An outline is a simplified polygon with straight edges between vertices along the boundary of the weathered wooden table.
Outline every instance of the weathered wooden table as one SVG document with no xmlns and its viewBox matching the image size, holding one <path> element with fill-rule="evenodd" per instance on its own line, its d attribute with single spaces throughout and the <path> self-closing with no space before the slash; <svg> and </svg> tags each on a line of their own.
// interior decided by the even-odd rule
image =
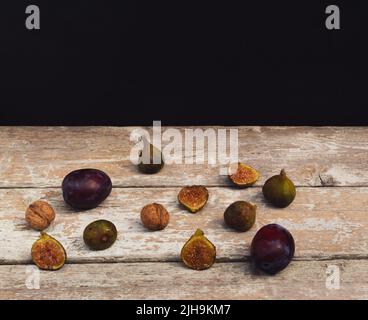
<svg viewBox="0 0 368 320">
<path fill-rule="evenodd" d="M 128 158 L 133 143 L 128 139 L 133 128 L 99 127 L 0 127 L 0 298 L 5 299 L 212 299 L 314 299 L 328 298 L 368 299 L 368 128 L 294 127 L 239 127 L 239 159 L 259 169 L 262 176 L 254 187 L 243 189 L 232 188 L 226 178 L 220 175 L 217 165 L 169 165 L 156 175 L 141 175 Z M 62 242 L 68 252 L 68 263 L 58 272 L 40 272 L 40 291 L 29 283 L 37 269 L 31 268 L 30 247 L 38 237 L 38 232 L 29 229 L 24 222 L 24 211 L 29 203 L 40 198 L 45 199 L 55 207 L 58 216 L 47 232 Z M 273 277 L 251 271 L 249 260 L 249 247 L 252 237 L 261 226 L 274 221 L 291 230 L 296 242 L 296 255 L 288 268 Z M 67 172 L 84 167 L 92 167 L 104 170 L 112 179 L 114 187 L 111 195 L 102 205 L 93 210 L 75 213 L 63 202 L 60 185 Z M 191 270 L 181 264 L 179 257 L 181 247 L 198 226 L 217 247 L 218 259 L 211 269 L 199 272 Z M 260 189 L 266 178 L 279 172 L 284 167 L 297 186 L 297 197 L 289 208 L 276 209 L 265 204 Z M 83 243 L 82 234 L 84 227 L 90 222 L 101 217 L 115 222 L 119 233 L 117 242 L 109 250 L 97 252 L 89 251 Z M 248 233 L 237 233 L 223 225 L 223 212 L 231 202 L 242 199 L 257 203 L 258 209 L 256 225 Z M 177 204 L 177 193 L 183 185 L 205 184 L 210 192 L 209 202 L 203 210 L 196 214 L 187 213 Z M 160 232 L 148 232 L 141 226 L 139 217 L 140 209 L 149 202 L 159 202 L 166 206 L 171 215 L 171 222 L 165 230 Z"/>
</svg>

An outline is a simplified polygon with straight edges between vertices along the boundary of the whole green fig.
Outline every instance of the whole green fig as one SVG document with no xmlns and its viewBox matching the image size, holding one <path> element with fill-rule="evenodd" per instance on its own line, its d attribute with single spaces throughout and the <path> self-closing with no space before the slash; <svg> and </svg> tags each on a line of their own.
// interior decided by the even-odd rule
<svg viewBox="0 0 368 320">
<path fill-rule="evenodd" d="M 158 172 L 162 169 L 164 165 L 164 161 L 163 156 L 161 151 L 152 144 L 144 137 L 142 137 L 143 144 L 143 148 L 140 152 L 139 156 L 138 169 L 143 173 L 149 174 L 153 174 Z"/>
<path fill-rule="evenodd" d="M 288 178 L 283 168 L 278 176 L 276 175 L 268 179 L 263 186 L 262 191 L 266 200 L 272 204 L 277 207 L 284 208 L 291 204 L 295 198 L 296 194 L 296 190 L 294 185 L 292 181 Z"/>
<path fill-rule="evenodd" d="M 254 225 L 256 217 L 256 207 L 257 206 L 245 201 L 236 201 L 227 208 L 224 213 L 224 219 L 226 224 L 230 227 L 234 229 L 242 232 L 247 231 Z"/>
<path fill-rule="evenodd" d="M 115 226 L 112 222 L 105 220 L 98 220 L 89 224 L 85 229 L 83 234 L 83 238 L 85 243 L 90 249 L 95 250 L 103 250 L 108 248 L 113 245 L 117 238 L 117 230 Z"/>
</svg>

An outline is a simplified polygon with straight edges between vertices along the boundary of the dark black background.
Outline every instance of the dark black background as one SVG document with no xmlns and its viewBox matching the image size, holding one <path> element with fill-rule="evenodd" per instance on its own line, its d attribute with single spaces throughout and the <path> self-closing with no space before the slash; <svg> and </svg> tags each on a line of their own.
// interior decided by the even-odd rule
<svg viewBox="0 0 368 320">
<path fill-rule="evenodd" d="M 340 1 L 303 0 L 297 1 L 214 1 L 210 2 L 166 1 L 59 0 L 47 1 L 2 0 L 0 10 L 0 124 L 27 125 L 151 125 L 153 120 L 162 120 L 164 125 L 247 125 L 251 124 L 306 125 L 368 125 L 367 75 L 368 67 L 367 32 L 368 28 L 368 6 L 364 0 Z M 38 4 L 41 10 L 41 30 L 30 31 L 25 28 L 25 7 L 30 4 Z M 328 4 L 339 5 L 341 12 L 341 30 L 328 31 L 325 27 L 325 9 Z"/>
</svg>

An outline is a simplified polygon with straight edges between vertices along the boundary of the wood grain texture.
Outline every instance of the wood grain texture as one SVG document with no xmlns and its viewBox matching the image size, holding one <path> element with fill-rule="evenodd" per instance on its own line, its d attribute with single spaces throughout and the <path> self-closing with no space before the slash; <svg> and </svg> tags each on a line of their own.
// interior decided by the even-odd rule
<svg viewBox="0 0 368 320">
<path fill-rule="evenodd" d="M 368 299 L 368 214 L 368 128 L 318 127 L 239 127 L 239 159 L 260 171 L 262 177 L 253 188 L 239 189 L 231 187 L 226 176 L 220 175 L 220 170 L 228 168 L 226 164 L 180 164 L 166 165 L 161 172 L 153 176 L 140 174 L 130 160 L 131 151 L 139 134 L 136 127 L 0 127 L 0 244 L 0 299 L 252 299 Z M 41 290 L 26 289 L 26 279 L 34 266 L 30 266 L 30 249 L 39 233 L 28 228 L 24 220 L 25 209 L 32 201 L 44 199 L 50 202 L 56 210 L 56 219 L 46 231 L 62 242 L 68 253 L 68 264 L 57 272 L 41 272 Z M 249 248 L 251 240 L 258 229 L 267 223 L 278 223 L 291 230 L 296 242 L 296 255 L 290 266 L 275 276 L 268 276 L 251 270 L 249 259 Z M 63 202 L 60 186 L 63 178 L 71 170 L 92 167 L 106 171 L 112 179 L 114 187 L 112 193 L 102 205 L 90 211 L 75 212 Z M 203 229 L 208 237 L 217 247 L 217 261 L 211 269 L 201 272 L 190 270 L 181 264 L 179 254 L 184 243 L 198 227 Z M 298 187 L 296 200 L 287 209 L 275 209 L 264 202 L 260 187 L 268 177 L 277 173 L 281 168 L 285 169 Z M 117 226 L 119 236 L 114 246 L 104 251 L 91 251 L 83 244 L 82 233 L 87 223 L 102 218 L 110 220 Z M 228 229 L 223 222 L 223 211 L 235 200 L 247 200 L 258 205 L 256 225 L 248 232 L 241 233 Z M 191 214 L 177 204 L 177 195 L 182 185 L 203 184 L 209 188 L 209 202 L 198 214 Z M 171 214 L 169 226 L 161 232 L 151 232 L 144 229 L 140 223 L 139 214 L 142 207 L 151 201 L 163 204 Z M 327 265 L 336 265 L 341 273 L 341 289 L 334 290 L 326 289 L 326 269 Z M 196 148 L 194 155 L 207 154 L 207 144 Z M 171 128 L 183 133 L 186 128 Z"/>
<path fill-rule="evenodd" d="M 291 230 L 296 242 L 296 250 L 295 259 L 303 260 L 345 258 L 368 258 L 368 217 L 367 213 L 368 201 L 368 188 L 298 188 L 297 197 L 290 207 L 283 209 L 275 209 L 264 202 L 261 188 L 237 189 L 212 186 L 209 190 L 209 201 L 205 208 L 196 214 L 189 213 L 178 205 L 177 200 L 178 188 L 114 188 L 109 198 L 99 207 L 93 210 L 75 213 L 64 203 L 60 189 L 6 189 L 0 190 L 1 205 L 0 212 L 0 263 L 14 264 L 30 262 L 30 250 L 32 243 L 38 238 L 38 232 L 28 228 L 24 221 L 24 211 L 29 203 L 40 198 L 48 200 L 56 210 L 56 219 L 46 231 L 63 243 L 68 253 L 69 263 L 117 261 L 178 261 L 181 247 L 197 228 L 201 228 L 217 248 L 217 258 L 221 261 L 235 261 L 247 259 L 249 255 L 249 245 L 256 231 L 263 225 L 270 223 L 278 223 Z M 85 226 L 94 220 L 103 218 L 112 221 L 118 229 L 118 239 L 114 246 L 105 251 L 90 251 L 85 247 L 82 237 Z M 247 200 L 258 205 L 256 224 L 250 231 L 243 233 L 234 231 L 224 226 L 223 213 L 227 206 L 237 200 Z M 140 224 L 140 209 L 149 202 L 157 202 L 163 204 L 171 214 L 170 223 L 165 230 L 157 232 L 148 231 Z"/>
<path fill-rule="evenodd" d="M 213 268 L 203 271 L 196 271 L 188 269 L 180 263 L 126 263 L 108 264 L 66 265 L 57 272 L 40 272 L 40 290 L 29 289 L 29 280 L 35 269 L 29 266 L 0 266 L 0 276 L 1 282 L 0 299 L 200 299 L 348 299 L 368 299 L 368 281 L 367 277 L 368 261 L 357 260 L 353 261 L 339 260 L 335 261 L 294 261 L 284 270 L 275 276 L 264 275 L 253 270 L 247 262 L 213 264 Z M 335 272 L 339 269 L 340 287 L 332 290 L 331 286 L 326 287 L 327 273 L 327 266 L 334 266 Z"/>
<path fill-rule="evenodd" d="M 0 127 L 0 187 L 53 187 L 60 186 L 63 178 L 70 171 L 84 167 L 95 167 L 105 171 L 112 177 L 114 186 L 177 186 L 189 184 L 201 184 L 209 186 L 221 186 L 230 184 L 226 178 L 218 173 L 228 165 L 185 164 L 166 165 L 162 172 L 154 176 L 140 174 L 130 160 L 131 149 L 136 143 L 130 140 L 130 135 L 139 128 L 128 127 Z M 283 167 L 298 186 L 368 186 L 368 128 L 300 127 L 239 127 L 239 159 L 253 166 L 261 172 L 261 178 L 257 184 L 262 185 L 266 178 L 279 172 Z M 207 143 L 204 147 L 199 145 L 194 154 L 207 154 Z M 134 133 L 132 138 L 137 138 L 138 134 Z M 185 129 L 178 128 L 183 133 Z M 163 146 L 168 144 L 164 141 Z"/>
</svg>

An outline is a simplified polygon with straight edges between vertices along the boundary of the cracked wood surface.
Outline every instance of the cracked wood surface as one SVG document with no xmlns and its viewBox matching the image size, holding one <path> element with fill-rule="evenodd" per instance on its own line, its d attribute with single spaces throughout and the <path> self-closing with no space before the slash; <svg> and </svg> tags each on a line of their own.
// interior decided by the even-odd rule
<svg viewBox="0 0 368 320">
<path fill-rule="evenodd" d="M 0 276 L 1 282 L 0 299 L 191 299 L 308 299 L 368 299 L 367 260 L 348 261 L 344 260 L 330 260 L 328 261 L 293 261 L 287 268 L 275 276 L 270 276 L 263 274 L 258 274 L 251 270 L 249 263 L 215 263 L 212 268 L 202 271 L 194 271 L 185 267 L 180 263 L 131 263 L 67 265 L 57 272 L 40 272 L 40 290 L 28 289 L 26 285 L 28 278 L 35 267 L 25 266 L 0 266 Z M 339 287 L 331 285 L 331 279 L 325 276 L 329 272 L 328 268 L 338 270 L 340 279 Z"/>
<path fill-rule="evenodd" d="M 75 212 L 64 203 L 60 189 L 10 189 L 0 190 L 0 198 L 4 200 L 0 212 L 0 241 L 3 245 L 0 249 L 0 258 L 2 263 L 30 263 L 30 247 L 38 237 L 39 233 L 28 228 L 24 221 L 24 212 L 29 203 L 36 199 L 44 199 L 51 203 L 56 212 L 56 219 L 46 231 L 62 242 L 68 253 L 68 262 L 141 261 L 178 261 L 181 248 L 185 242 L 198 227 L 203 229 L 206 235 L 217 246 L 217 256 L 219 260 L 233 261 L 248 259 L 250 242 L 256 231 L 262 226 L 269 223 L 278 223 L 289 229 L 296 241 L 295 259 L 304 260 L 342 258 L 368 258 L 368 217 L 366 209 L 368 205 L 368 188 L 305 188 L 298 188 L 296 200 L 287 209 L 275 209 L 264 202 L 261 188 L 236 189 L 230 188 L 210 187 L 209 192 L 209 202 L 199 213 L 191 214 L 178 205 L 177 196 L 180 188 L 115 188 L 107 200 L 98 208 L 82 212 Z M 119 233 L 117 242 L 109 249 L 102 251 L 90 251 L 85 247 L 82 237 L 85 226 L 95 220 L 104 218 L 113 221 Z M 257 216 L 255 226 L 247 233 L 235 232 L 224 225 L 223 214 L 228 205 L 237 200 L 247 200 L 257 205 Z M 140 223 L 140 209 L 149 202 L 157 202 L 163 204 L 171 214 L 169 226 L 161 232 L 148 231 Z"/>
<path fill-rule="evenodd" d="M 2 202 L 0 216 L 0 298 L 8 299 L 79 298 L 103 298 L 126 299 L 154 298 L 158 295 L 163 298 L 203 299 L 207 298 L 226 299 L 276 298 L 309 299 L 329 298 L 368 299 L 368 236 L 366 232 L 368 223 L 368 128 L 295 127 L 239 127 L 239 159 L 261 171 L 261 178 L 253 188 L 239 189 L 231 187 L 226 178 L 218 173 L 227 165 L 166 165 L 160 173 L 155 175 L 141 175 L 129 159 L 130 151 L 135 142 L 130 142 L 130 135 L 137 127 L 0 127 L 0 196 Z M 24 212 L 29 203 L 41 198 L 49 201 L 56 210 L 56 219 L 46 231 L 63 243 L 68 253 L 68 264 L 58 272 L 41 272 L 41 290 L 29 290 L 25 288 L 26 267 L 30 262 L 30 248 L 39 233 L 28 228 L 24 222 Z M 281 224 L 291 230 L 296 242 L 296 255 L 291 265 L 281 273 L 273 277 L 257 274 L 249 268 L 249 245 L 254 234 L 262 225 L 274 222 Z M 99 208 L 84 212 L 74 212 L 63 202 L 60 187 L 63 178 L 68 172 L 85 167 L 93 167 L 106 171 L 112 179 L 114 187 L 111 195 Z M 190 271 L 178 262 L 181 247 L 198 226 L 202 228 L 208 237 L 217 246 L 218 259 L 213 268 L 204 272 Z M 264 202 L 260 187 L 269 176 L 277 173 L 283 167 L 297 186 L 297 197 L 290 207 L 276 210 Z M 119 234 L 117 242 L 106 251 L 88 251 L 82 240 L 83 229 L 89 222 L 102 218 L 110 220 L 116 224 Z M 223 211 L 235 200 L 248 200 L 258 205 L 256 225 L 248 232 L 242 233 L 231 231 L 223 224 Z M 141 226 L 139 218 L 140 209 L 149 202 L 159 202 L 166 206 L 171 215 L 170 225 L 162 232 L 148 232 Z M 209 201 L 205 208 L 196 214 L 189 213 L 177 204 L 177 195 L 182 185 L 201 184 L 209 188 Z M 326 265 L 338 265 L 342 273 L 341 290 L 326 290 Z M 199 147 L 197 152 L 206 154 L 207 149 Z"/>
<path fill-rule="evenodd" d="M 79 167 L 95 167 L 106 171 L 112 178 L 114 186 L 178 186 L 188 184 L 202 184 L 208 186 L 224 186 L 229 185 L 227 178 L 219 174 L 221 167 L 226 169 L 227 165 L 179 164 L 167 166 L 155 177 L 140 174 L 130 160 L 131 149 L 135 144 L 134 140 L 139 136 L 135 127 L 0 127 L 0 187 L 59 187 L 65 174 Z M 258 169 L 262 175 L 257 185 L 261 186 L 267 177 L 278 173 L 284 167 L 297 186 L 368 186 L 368 132 L 367 128 L 351 127 L 347 128 L 325 127 L 240 127 L 238 132 L 239 138 L 239 159 Z M 207 154 L 207 144 L 197 146 L 195 154 Z M 164 126 L 161 132 L 166 132 Z M 224 142 L 224 137 L 218 139 Z M 164 148 L 168 142 L 163 142 Z M 229 132 L 227 140 L 229 146 Z M 182 127 L 180 131 L 185 134 Z"/>
</svg>

